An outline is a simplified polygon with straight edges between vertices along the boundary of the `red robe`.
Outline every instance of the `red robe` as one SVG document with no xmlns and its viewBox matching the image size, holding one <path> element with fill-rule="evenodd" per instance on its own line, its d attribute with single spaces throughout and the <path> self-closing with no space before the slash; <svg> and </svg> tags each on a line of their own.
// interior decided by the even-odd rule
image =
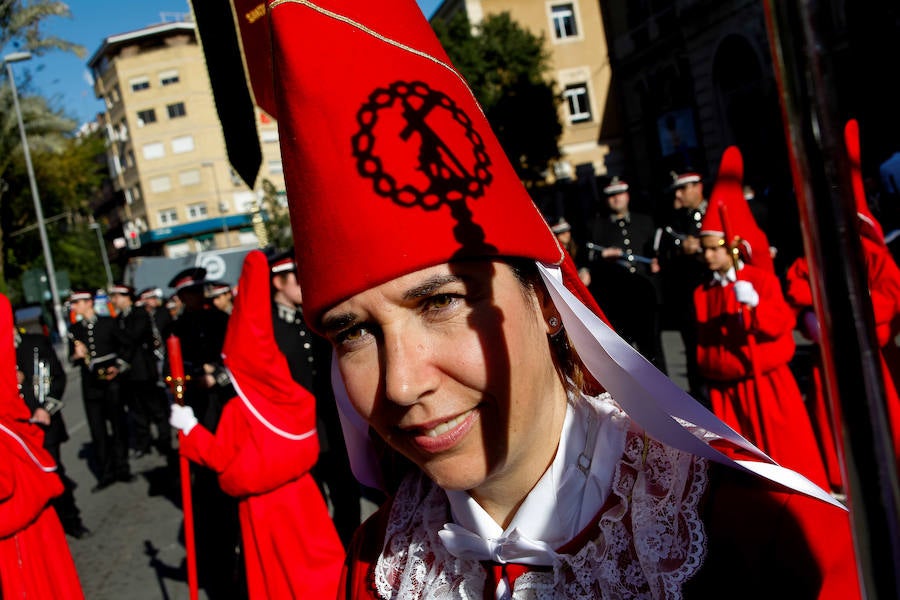
<svg viewBox="0 0 900 600">
<path fill-rule="evenodd" d="M 18 441 L 0 428 L 0 598 L 26 598 L 64 600 L 80 600 L 84 598 L 80 583 L 64 532 L 56 513 L 49 503 L 50 499 L 62 493 L 64 487 L 55 471 L 46 472 L 35 463 Z M 45 465 L 53 464 L 48 454 Z"/>
<path fill-rule="evenodd" d="M 848 513 L 835 507 L 796 493 L 784 491 L 773 484 L 727 467 L 711 463 L 709 470 L 709 483 L 701 503 L 701 516 L 707 537 L 706 551 L 699 571 L 682 585 L 684 599 L 727 598 L 732 599 L 851 600 L 860 598 Z M 350 599 L 378 599 L 373 585 L 375 565 L 383 549 L 391 504 L 390 499 L 356 531 L 343 571 L 339 597 Z M 508 564 L 507 571 L 516 575 L 529 569 L 526 565 Z M 565 553 L 575 552 L 582 547 L 565 544 Z M 485 598 L 491 597 L 492 583 L 485 583 Z M 488 582 L 490 566 L 485 565 L 485 577 Z"/>
<path fill-rule="evenodd" d="M 802 396 L 788 364 L 795 350 L 793 331 L 795 323 L 794 313 L 784 299 L 778 279 L 774 274 L 751 265 L 744 265 L 738 272 L 738 279 L 751 282 L 759 295 L 759 305 L 753 309 L 740 306 L 736 299 L 733 284 L 721 286 L 719 282 L 711 281 L 696 288 L 694 296 L 698 327 L 698 362 L 701 373 L 707 380 L 712 411 L 721 419 L 782 465 L 797 471 L 822 487 L 828 487 L 824 464 Z"/>
<path fill-rule="evenodd" d="M 0 599 L 27 599 L 82 600 L 83 593 L 65 535 L 56 513 L 48 502 L 63 492 L 63 487 L 52 458 L 43 447 L 43 431 L 38 425 L 30 422 L 31 413 L 18 391 L 12 309 L 7 297 L 0 293 Z"/>
<path fill-rule="evenodd" d="M 275 433 L 254 416 L 240 398 L 234 398 L 225 405 L 215 436 L 199 424 L 183 440 L 181 452 L 191 460 L 217 471 L 222 490 L 238 499 L 249 596 L 256 599 L 293 598 L 335 598 L 344 550 L 317 485 L 309 472 L 318 457 L 319 446 L 316 434 L 301 440 L 291 440 Z M 310 408 L 310 430 L 315 428 L 314 403 Z"/>
<path fill-rule="evenodd" d="M 880 363 L 884 384 L 887 416 L 892 438 L 896 462 L 900 470 L 900 395 L 897 387 L 900 376 L 900 351 L 895 340 L 900 331 L 900 269 L 884 245 L 865 236 L 860 237 L 867 273 L 867 279 L 874 318 L 877 341 L 881 350 Z M 843 487 L 839 467 L 831 413 L 825 399 L 821 371 L 821 356 L 813 365 L 811 397 L 815 419 L 820 432 L 829 479 L 834 487 Z M 798 313 L 804 310 L 813 310 L 813 303 L 809 280 L 808 262 L 802 256 L 791 266 L 786 275 L 786 297 Z"/>
</svg>

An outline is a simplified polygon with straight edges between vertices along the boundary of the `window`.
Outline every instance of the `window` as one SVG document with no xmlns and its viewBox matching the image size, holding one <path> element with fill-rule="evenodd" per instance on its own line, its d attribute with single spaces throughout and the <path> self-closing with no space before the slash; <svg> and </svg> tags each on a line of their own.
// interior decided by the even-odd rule
<svg viewBox="0 0 900 600">
<path fill-rule="evenodd" d="M 159 73 L 160 84 L 163 86 L 171 85 L 179 82 L 179 75 L 177 70 L 167 70 Z"/>
<path fill-rule="evenodd" d="M 271 174 L 283 174 L 283 166 L 281 160 L 269 160 L 267 164 L 268 164 L 268 172 Z"/>
<path fill-rule="evenodd" d="M 185 106 L 183 102 L 180 102 L 168 105 L 167 106 L 167 110 L 169 118 L 172 119 L 182 117 L 184 117 L 186 114 Z"/>
<path fill-rule="evenodd" d="M 130 86 L 133 92 L 138 92 L 144 90 L 149 89 L 149 78 L 145 77 L 141 77 L 137 78 L 134 78 L 129 81 Z"/>
<path fill-rule="evenodd" d="M 171 143 L 173 153 L 176 154 L 190 152 L 194 150 L 194 141 L 191 135 L 174 138 Z"/>
<path fill-rule="evenodd" d="M 164 145 L 160 142 L 156 142 L 152 143 L 146 144 L 142 147 L 142 151 L 144 158 L 150 160 L 160 158 L 165 155 Z"/>
<path fill-rule="evenodd" d="M 168 208 L 162 209 L 158 212 L 158 219 L 160 226 L 169 226 L 174 225 L 178 223 L 178 216 L 176 208 Z"/>
<path fill-rule="evenodd" d="M 260 132 L 260 138 L 263 143 L 278 143 L 279 139 L 278 129 L 268 129 Z"/>
<path fill-rule="evenodd" d="M 151 108 L 137 112 L 138 126 L 140 127 L 148 124 L 155 123 L 157 120 L 155 113 L 155 109 Z"/>
<path fill-rule="evenodd" d="M 554 34 L 554 38 L 560 40 L 576 37 L 579 35 L 575 17 L 574 5 L 572 3 L 556 4 L 551 7 L 551 16 Z"/>
<path fill-rule="evenodd" d="M 583 83 L 566 86 L 563 95 L 567 103 L 570 124 L 587 122 L 592 120 L 587 85 Z"/>
<path fill-rule="evenodd" d="M 181 186 L 187 186 L 196 185 L 200 183 L 200 171 L 196 169 L 191 170 L 183 171 L 179 173 L 179 182 Z"/>
<path fill-rule="evenodd" d="M 206 217 L 208 213 L 207 211 L 207 207 L 205 203 L 195 203 L 187 206 L 188 220 L 196 220 L 201 219 Z"/>
<path fill-rule="evenodd" d="M 172 188 L 171 178 L 167 175 L 151 178 L 149 181 L 151 191 L 155 193 L 161 193 L 170 191 Z"/>
<path fill-rule="evenodd" d="M 133 150 L 129 149 L 128 149 L 126 153 L 126 165 L 127 167 L 131 167 L 135 166 L 135 156 Z"/>
</svg>

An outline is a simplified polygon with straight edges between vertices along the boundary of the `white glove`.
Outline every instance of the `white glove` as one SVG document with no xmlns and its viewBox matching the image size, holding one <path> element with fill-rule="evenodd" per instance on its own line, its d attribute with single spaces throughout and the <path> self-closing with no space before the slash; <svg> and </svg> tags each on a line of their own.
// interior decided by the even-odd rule
<svg viewBox="0 0 900 600">
<path fill-rule="evenodd" d="M 182 431 L 187 436 L 193 428 L 199 423 L 194 414 L 193 409 L 189 406 L 183 406 L 173 403 L 170 408 L 170 414 L 169 421 L 170 425 Z"/>
<path fill-rule="evenodd" d="M 757 306 L 759 303 L 759 295 L 751 282 L 742 280 L 734 282 L 734 289 L 736 298 L 738 302 L 747 305 L 752 308 Z"/>
<path fill-rule="evenodd" d="M 818 319 L 814 311 L 810 310 L 806 310 L 803 316 L 803 325 L 804 329 L 803 333 L 812 341 L 819 344 L 821 338 L 820 327 Z"/>
</svg>

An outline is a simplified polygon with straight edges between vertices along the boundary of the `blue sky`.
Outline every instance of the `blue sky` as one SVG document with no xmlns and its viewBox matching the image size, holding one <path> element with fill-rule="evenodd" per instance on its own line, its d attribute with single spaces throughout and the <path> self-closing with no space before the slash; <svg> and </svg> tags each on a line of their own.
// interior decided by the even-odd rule
<svg viewBox="0 0 900 600">
<path fill-rule="evenodd" d="M 80 123 L 93 119 L 96 113 L 105 110 L 102 102 L 94 98 L 86 64 L 89 57 L 99 48 L 106 37 L 142 28 L 178 14 L 189 13 L 190 8 L 187 0 L 142 0 L 132 1 L 112 0 L 68 0 L 72 16 L 68 19 L 53 17 L 46 19 L 45 34 L 57 36 L 85 47 L 85 54 L 82 59 L 74 55 L 56 51 L 13 65 L 17 83 L 21 86 L 27 71 L 32 77 L 35 90 L 49 98 L 53 107 L 62 109 Z M 426 16 L 430 16 L 442 0 L 417 0 Z M 2 48 L 3 55 L 16 50 L 13 48 Z"/>
</svg>

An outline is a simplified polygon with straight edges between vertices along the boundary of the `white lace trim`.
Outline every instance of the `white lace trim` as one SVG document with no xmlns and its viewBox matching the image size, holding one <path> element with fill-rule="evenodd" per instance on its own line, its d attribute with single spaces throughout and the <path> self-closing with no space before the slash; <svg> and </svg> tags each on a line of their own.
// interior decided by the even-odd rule
<svg viewBox="0 0 900 600">
<path fill-rule="evenodd" d="M 512 597 L 517 600 L 548 598 L 591 600 L 599 598 L 655 598 L 680 599 L 682 584 L 698 571 L 706 552 L 706 535 L 698 511 L 698 504 L 707 484 L 707 461 L 647 438 L 641 431 L 630 430 L 624 452 L 616 467 L 612 492 L 617 500 L 599 517 L 599 537 L 588 542 L 574 555 L 559 555 L 551 571 L 530 571 L 515 580 Z M 437 534 L 450 517 L 447 498 L 442 490 L 420 473 L 409 476 L 401 485 L 393 502 L 383 550 L 374 568 L 374 584 L 380 598 L 415 599 L 421 598 L 478 599 L 484 598 L 485 573 L 479 561 L 456 558 L 448 552 Z"/>
</svg>

